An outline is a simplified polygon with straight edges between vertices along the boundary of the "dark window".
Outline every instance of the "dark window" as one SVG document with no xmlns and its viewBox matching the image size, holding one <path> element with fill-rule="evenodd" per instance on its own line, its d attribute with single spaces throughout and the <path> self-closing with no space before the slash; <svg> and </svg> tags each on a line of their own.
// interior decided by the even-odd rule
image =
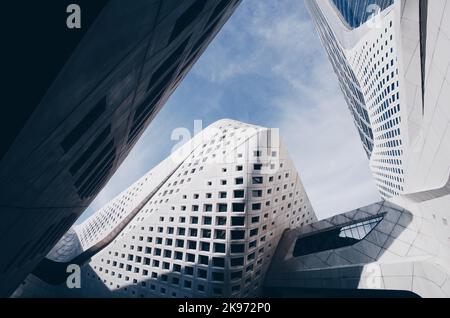
<svg viewBox="0 0 450 318">
<path fill-rule="evenodd" d="M 255 184 L 262 184 L 263 182 L 263 177 L 252 177 L 252 183 Z"/>
<path fill-rule="evenodd" d="M 235 212 L 244 212 L 245 210 L 245 203 L 233 203 L 232 206 L 232 211 Z"/>
<path fill-rule="evenodd" d="M 226 231 L 224 230 L 215 230 L 215 239 L 225 239 L 226 237 Z"/>
<path fill-rule="evenodd" d="M 197 272 L 197 276 L 200 278 L 206 279 L 207 277 L 207 271 L 203 269 L 198 269 Z"/>
<path fill-rule="evenodd" d="M 244 190 L 234 190 L 234 198 L 244 198 L 245 193 Z"/>
<path fill-rule="evenodd" d="M 201 242 L 201 251 L 209 251 L 210 249 L 210 243 L 205 242 Z"/>
<path fill-rule="evenodd" d="M 186 266 L 184 270 L 184 271 L 186 275 L 190 275 L 192 276 L 194 272 L 194 271 L 193 267 L 189 266 Z"/>
<path fill-rule="evenodd" d="M 212 272 L 212 280 L 214 281 L 223 282 L 224 280 L 224 273 L 218 272 Z"/>
<path fill-rule="evenodd" d="M 231 253 L 243 253 L 245 249 L 245 245 L 243 244 L 231 244 Z"/>
<path fill-rule="evenodd" d="M 205 265 L 209 265 L 209 260 L 208 256 L 200 255 L 199 256 L 199 263 Z"/>
<path fill-rule="evenodd" d="M 221 203 L 217 205 L 217 211 L 220 212 L 227 212 L 227 204 Z"/>
<path fill-rule="evenodd" d="M 234 240 L 240 240 L 245 238 L 245 231 L 231 231 L 231 239 Z"/>
<path fill-rule="evenodd" d="M 232 272 L 230 275 L 231 280 L 240 279 L 242 278 L 242 271 L 237 271 L 239 272 Z"/>
<path fill-rule="evenodd" d="M 214 257 L 213 260 L 213 266 L 216 267 L 222 267 L 222 269 L 225 265 L 225 260 L 224 258 L 220 258 Z"/>
<path fill-rule="evenodd" d="M 261 170 L 262 168 L 262 164 L 254 164 L 254 170 Z"/>
<path fill-rule="evenodd" d="M 226 225 L 227 219 L 226 217 L 216 217 L 216 224 L 220 226 L 225 225 Z"/>
<path fill-rule="evenodd" d="M 219 243 L 214 243 L 214 252 L 217 253 L 225 253 L 225 244 Z"/>
<path fill-rule="evenodd" d="M 243 226 L 245 223 L 245 217 L 232 217 L 232 224 L 230 225 L 235 226 Z"/>
<path fill-rule="evenodd" d="M 230 265 L 233 267 L 237 266 L 241 266 L 244 264 L 244 260 L 243 257 L 238 257 L 240 258 L 232 258 L 230 261 Z"/>
<path fill-rule="evenodd" d="M 195 262 L 195 255 L 193 254 L 187 253 L 186 256 L 186 261 L 191 262 Z"/>
</svg>

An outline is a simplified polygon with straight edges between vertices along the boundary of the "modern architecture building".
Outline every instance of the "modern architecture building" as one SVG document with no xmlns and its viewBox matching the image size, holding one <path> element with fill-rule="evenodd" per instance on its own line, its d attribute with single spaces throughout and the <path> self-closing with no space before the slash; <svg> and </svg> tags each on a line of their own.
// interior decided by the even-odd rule
<svg viewBox="0 0 450 318">
<path fill-rule="evenodd" d="M 190 0 L 180 1 L 158 0 L 136 0 L 126 3 L 120 0 L 98 1 L 78 1 L 82 14 L 82 29 L 65 31 L 65 6 L 71 2 L 63 0 L 56 3 L 29 4 L 30 20 L 13 18 L 26 26 L 18 26 L 18 30 L 26 29 L 23 37 L 19 36 L 4 44 L 16 48 L 22 64 L 31 66 L 27 69 L 14 68 L 11 80 L 20 77 L 15 88 L 20 90 L 10 99 L 18 102 L 6 108 L 15 110 L 4 117 L 6 130 L 0 152 L 0 247 L 2 254 L 0 261 L 0 296 L 9 296 L 67 231 L 121 164 L 143 132 L 238 5 L 239 0 Z M 19 5 L 16 16 L 28 13 Z M 30 77 L 36 80 L 24 87 Z M 41 17 L 54 16 L 54 20 Z M 37 16 L 43 21 L 34 21 Z M 11 16 L 15 11 L 8 11 Z"/>
<path fill-rule="evenodd" d="M 303 227 L 317 220 L 293 163 L 279 138 L 277 130 L 250 125 L 231 120 L 220 120 L 199 133 L 113 200 L 82 223 L 73 227 L 54 248 L 45 260 L 15 293 L 16 297 L 71 296 L 98 297 L 240 297 L 260 295 L 266 273 L 283 231 Z M 69 289 L 66 284 L 66 269 L 69 264 L 81 265 L 81 289 Z"/>
<path fill-rule="evenodd" d="M 348 0 L 306 0 L 321 39 L 336 73 L 349 108 L 353 116 L 370 161 L 370 166 L 382 196 L 388 200 L 319 222 L 305 228 L 287 232 L 282 240 L 266 282 L 269 292 L 280 295 L 304 295 L 305 290 L 336 295 L 402 295 L 416 295 L 424 297 L 450 297 L 450 89 L 448 78 L 450 61 L 450 1 L 400 0 L 385 1 L 381 0 L 356 1 Z"/>
</svg>

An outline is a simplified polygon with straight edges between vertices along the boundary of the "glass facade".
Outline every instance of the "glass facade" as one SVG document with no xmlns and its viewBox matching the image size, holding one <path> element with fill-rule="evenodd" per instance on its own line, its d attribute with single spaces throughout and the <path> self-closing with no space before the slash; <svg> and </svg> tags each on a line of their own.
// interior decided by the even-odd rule
<svg viewBox="0 0 450 318">
<path fill-rule="evenodd" d="M 362 25 L 369 19 L 372 14 L 376 13 L 377 7 L 381 12 L 388 7 L 393 4 L 394 0 L 331 0 L 343 18 L 351 28 L 356 28 Z"/>
<path fill-rule="evenodd" d="M 307 236 L 298 238 L 294 247 L 293 256 L 296 257 L 312 254 L 324 251 L 341 248 L 353 245 L 359 242 L 369 235 L 372 230 L 381 222 L 384 216 L 380 215 L 363 221 L 359 220 L 354 223 L 324 231 Z"/>
</svg>

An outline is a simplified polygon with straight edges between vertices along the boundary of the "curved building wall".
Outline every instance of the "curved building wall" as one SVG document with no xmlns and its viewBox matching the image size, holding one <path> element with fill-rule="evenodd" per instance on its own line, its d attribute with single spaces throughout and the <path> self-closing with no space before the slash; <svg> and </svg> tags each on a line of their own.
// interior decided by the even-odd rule
<svg viewBox="0 0 450 318">
<path fill-rule="evenodd" d="M 266 272 L 283 231 L 315 222 L 316 218 L 296 170 L 276 131 L 228 120 L 222 120 L 208 127 L 107 205 L 75 229 L 85 250 L 103 239 L 120 219 L 129 214 L 144 195 L 156 190 L 122 231 L 103 249 L 93 256 L 90 262 L 82 268 L 82 289 L 73 291 L 73 295 L 97 297 L 112 296 L 169 297 L 235 297 L 259 295 Z M 23 296 L 34 294 L 35 276 L 15 294 Z M 59 286 L 62 295 L 71 293 L 63 286 Z M 168 176 L 157 188 L 159 176 Z M 56 287 L 48 285 L 49 290 Z"/>
</svg>

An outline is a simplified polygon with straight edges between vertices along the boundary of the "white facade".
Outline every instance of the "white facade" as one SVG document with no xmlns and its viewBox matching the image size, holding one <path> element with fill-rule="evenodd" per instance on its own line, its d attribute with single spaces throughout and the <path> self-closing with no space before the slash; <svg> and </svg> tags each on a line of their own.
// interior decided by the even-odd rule
<svg viewBox="0 0 450 318">
<path fill-rule="evenodd" d="M 112 240 L 109 244 L 94 256 L 87 266 L 82 267 L 82 286 L 76 296 L 192 297 L 255 296 L 261 292 L 264 277 L 283 231 L 313 223 L 316 218 L 295 168 L 286 150 L 280 142 L 277 131 L 229 120 L 222 120 L 209 126 L 87 220 L 74 228 L 82 248 L 66 249 L 67 243 L 57 245 L 48 257 L 56 261 L 69 261 L 79 254 L 89 250 L 101 241 Z M 35 284 L 34 288 L 23 288 L 17 291 L 15 296 L 36 296 L 43 296 L 42 291 L 50 288 L 35 288 L 46 284 L 31 276 L 25 284 Z M 132 215 L 125 228 L 114 237 L 110 236 L 125 219 Z M 58 295 L 72 295 L 63 287 L 58 287 Z"/>
<path fill-rule="evenodd" d="M 405 141 L 407 137 L 405 123 L 407 117 L 405 83 L 402 67 L 401 48 L 398 44 L 401 38 L 401 29 L 399 23 L 399 1 L 385 9 L 374 19 L 369 20 L 357 28 L 350 28 L 332 1 L 326 0 L 318 1 L 307 1 L 308 5 L 316 23 L 317 29 L 337 75 L 346 100 L 362 139 L 364 148 L 370 159 L 370 166 L 379 190 L 384 198 L 392 197 L 404 192 Z M 378 1 L 367 1 L 371 3 Z"/>
<path fill-rule="evenodd" d="M 306 228 L 288 232 L 281 243 L 268 280 L 268 286 L 277 289 L 290 288 L 291 293 L 306 288 L 318 288 L 332 290 L 374 290 L 407 291 L 423 297 L 450 297 L 450 178 L 450 87 L 447 78 L 450 62 L 450 1 L 395 0 L 375 17 L 353 28 L 349 26 L 335 4 L 343 4 L 346 0 L 307 0 L 321 38 L 340 81 L 350 109 L 356 105 L 347 91 L 363 92 L 362 104 L 366 107 L 374 137 L 373 151 L 369 155 L 371 168 L 382 196 L 389 200 L 340 215 L 311 225 Z M 341 246 L 343 229 L 357 225 L 369 218 L 382 219 L 363 236 Z M 328 231 L 330 243 L 327 250 L 310 249 L 310 253 L 294 254 L 295 242 L 307 242 L 321 237 L 324 231 Z M 342 69 L 355 76 L 350 83 Z M 365 1 L 372 4 L 387 1 Z"/>
</svg>

